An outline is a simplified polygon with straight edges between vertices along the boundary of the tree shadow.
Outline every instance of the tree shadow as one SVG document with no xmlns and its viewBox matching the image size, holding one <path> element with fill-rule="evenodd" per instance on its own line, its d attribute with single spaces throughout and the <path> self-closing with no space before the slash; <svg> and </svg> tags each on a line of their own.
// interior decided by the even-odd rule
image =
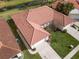
<svg viewBox="0 0 79 59">
<path fill-rule="evenodd" d="M 19 46 L 22 51 L 27 49 L 19 35 L 17 31 L 17 28 L 15 24 L 12 19 L 9 19 L 7 22 L 9 25 L 14 35 L 17 40 L 16 41 L 18 42 Z"/>
</svg>

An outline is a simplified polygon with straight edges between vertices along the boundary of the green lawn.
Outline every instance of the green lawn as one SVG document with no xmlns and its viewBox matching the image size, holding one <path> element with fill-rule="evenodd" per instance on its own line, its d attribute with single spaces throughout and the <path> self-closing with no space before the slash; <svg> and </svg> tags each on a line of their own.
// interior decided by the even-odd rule
<svg viewBox="0 0 79 59">
<path fill-rule="evenodd" d="M 30 53 L 26 50 L 23 51 L 24 55 L 24 59 L 41 59 L 41 58 L 37 52 L 35 55 L 28 54 Z"/>
<path fill-rule="evenodd" d="M 13 6 L 19 5 L 24 3 L 32 1 L 33 0 L 10 0 L 12 1 L 0 2 L 0 7 L 4 7 Z"/>
<path fill-rule="evenodd" d="M 79 59 L 79 51 L 71 58 L 74 59 Z"/>
<path fill-rule="evenodd" d="M 3 12 L 0 12 L 0 17 L 2 17 L 6 19 L 9 17 L 7 16 L 9 16 L 16 13 L 24 11 L 25 10 L 13 9 L 12 10 L 8 10 Z"/>
<path fill-rule="evenodd" d="M 33 8 L 40 7 L 40 5 L 35 5 L 37 6 L 32 6 L 26 7 L 23 9 L 13 9 L 2 12 L 0 12 L 0 17 L 2 17 L 8 20 L 8 16 L 12 15 L 13 14 L 14 14 L 25 11 L 26 10 Z"/>
<path fill-rule="evenodd" d="M 51 35 L 52 36 L 51 43 L 52 48 L 56 49 L 55 50 L 62 58 L 66 56 L 66 55 L 73 49 L 68 46 L 73 45 L 75 48 L 79 43 L 79 42 L 71 36 L 69 34 L 60 32 L 61 31 L 55 31 L 57 32 L 52 32 Z"/>
<path fill-rule="evenodd" d="M 24 7 L 20 8 L 18 8 L 8 9 L 2 12 L 0 12 L 0 17 L 2 17 L 6 19 L 8 19 L 8 15 L 9 16 L 16 13 L 26 10 L 33 8 L 35 8 L 41 6 L 39 3 L 38 5 L 30 6 L 25 5 Z M 24 3 L 34 1 L 32 0 L 10 0 L 12 1 L 0 2 L 0 9 L 2 7 L 15 6 L 19 5 Z M 52 2 L 52 0 L 47 0 L 50 2 Z"/>
</svg>

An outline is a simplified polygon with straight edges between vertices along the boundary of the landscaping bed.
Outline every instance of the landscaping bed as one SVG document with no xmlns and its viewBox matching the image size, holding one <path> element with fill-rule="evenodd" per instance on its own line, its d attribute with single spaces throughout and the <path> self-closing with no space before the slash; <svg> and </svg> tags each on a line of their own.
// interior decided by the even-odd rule
<svg viewBox="0 0 79 59">
<path fill-rule="evenodd" d="M 51 33 L 50 39 L 51 39 L 51 46 L 60 55 L 61 58 L 63 58 L 79 44 L 79 41 L 78 41 L 74 38 L 68 34 L 59 30 L 55 30 L 55 28 L 46 28 L 47 31 L 49 31 Z M 70 47 L 73 46 L 73 47 Z M 49 26 L 50 27 L 50 26 Z M 55 30 L 55 31 L 54 30 Z"/>
</svg>

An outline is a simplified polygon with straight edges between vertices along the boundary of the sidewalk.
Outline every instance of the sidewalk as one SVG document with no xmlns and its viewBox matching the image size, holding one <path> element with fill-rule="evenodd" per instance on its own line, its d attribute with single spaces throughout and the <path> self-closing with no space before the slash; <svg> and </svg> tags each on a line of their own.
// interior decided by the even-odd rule
<svg viewBox="0 0 79 59">
<path fill-rule="evenodd" d="M 79 45 L 71 51 L 64 59 L 71 59 L 79 50 Z"/>
<path fill-rule="evenodd" d="M 55 52 L 47 42 L 43 42 L 36 47 L 36 48 L 38 52 L 42 58 L 43 59 L 61 59 L 59 55 Z"/>
</svg>

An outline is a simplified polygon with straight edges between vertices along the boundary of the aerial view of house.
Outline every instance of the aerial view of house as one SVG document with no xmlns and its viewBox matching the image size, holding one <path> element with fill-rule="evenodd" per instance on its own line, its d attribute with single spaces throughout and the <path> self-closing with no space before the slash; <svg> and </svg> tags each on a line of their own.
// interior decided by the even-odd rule
<svg viewBox="0 0 79 59">
<path fill-rule="evenodd" d="M 51 24 L 57 25 L 55 26 L 62 30 L 65 26 L 70 24 L 71 23 L 75 21 L 71 19 L 68 18 L 70 17 L 65 16 L 65 15 L 58 12 L 52 9 L 47 6 L 43 6 L 38 8 L 32 9 L 28 11 L 23 12 L 12 15 L 13 20 L 18 28 L 18 31 L 21 31 L 19 33 L 23 34 L 20 36 L 23 36 L 26 41 L 29 45 L 29 46 L 34 47 L 31 45 L 33 45 L 39 41 L 42 40 L 48 40 L 50 35 L 47 31 L 42 28 L 44 28 L 50 25 Z"/>
<path fill-rule="evenodd" d="M 21 1 L 16 0 L 12 0 L 8 1 L 9 0 L 2 0 L 4 1 L 0 1 L 0 25 L 1 23 L 0 30 L 0 58 L 3 59 L 79 59 L 79 1 L 77 0 L 19 0 Z"/>
</svg>

